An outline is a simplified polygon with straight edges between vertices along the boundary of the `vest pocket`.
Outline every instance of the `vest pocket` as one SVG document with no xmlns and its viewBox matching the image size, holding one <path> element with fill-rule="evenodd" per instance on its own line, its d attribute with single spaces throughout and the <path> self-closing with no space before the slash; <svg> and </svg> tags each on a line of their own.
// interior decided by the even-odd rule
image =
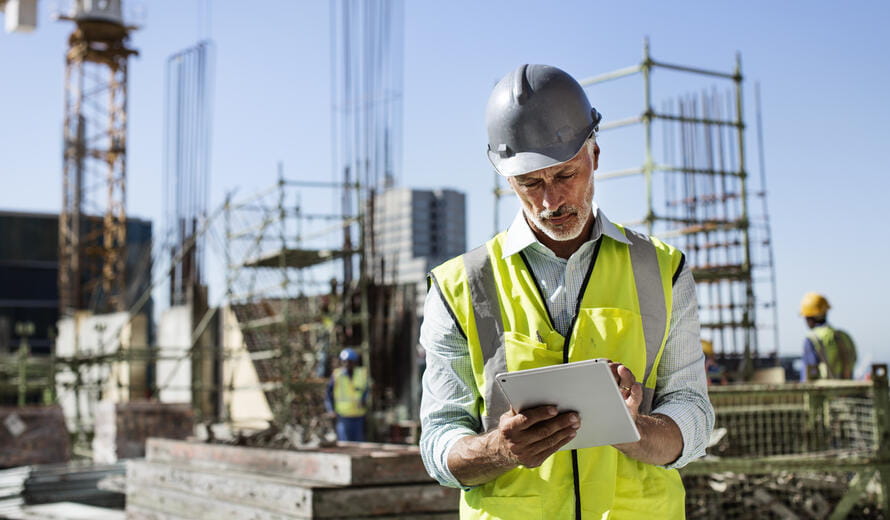
<svg viewBox="0 0 890 520">
<path fill-rule="evenodd" d="M 480 500 L 480 509 L 465 516 L 464 511 L 461 511 L 461 518 L 476 518 L 482 520 L 506 520 L 527 519 L 544 519 L 541 497 L 537 496 L 513 496 L 511 497 L 485 497 Z"/>
<path fill-rule="evenodd" d="M 645 343 L 642 326 L 642 318 L 640 314 L 626 309 L 604 307 L 581 309 L 576 326 L 576 340 L 573 345 L 570 361 L 575 361 L 594 358 L 607 358 L 625 364 L 641 383 L 644 375 L 646 359 Z"/>
<path fill-rule="evenodd" d="M 555 365 L 563 362 L 562 344 L 558 344 L 558 349 L 552 348 L 557 342 L 552 340 L 550 348 L 547 343 L 535 340 L 524 334 L 512 331 L 505 331 L 504 336 L 506 364 L 508 371 L 513 371 Z M 548 339 L 550 334 L 548 330 Z"/>
</svg>

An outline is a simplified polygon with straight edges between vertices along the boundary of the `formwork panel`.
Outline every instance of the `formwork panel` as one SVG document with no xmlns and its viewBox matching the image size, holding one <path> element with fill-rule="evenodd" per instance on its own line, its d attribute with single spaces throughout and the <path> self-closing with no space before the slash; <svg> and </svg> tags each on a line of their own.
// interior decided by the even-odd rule
<svg viewBox="0 0 890 520">
<path fill-rule="evenodd" d="M 147 441 L 146 458 L 152 462 L 176 462 L 186 460 L 193 464 L 209 467 L 274 475 L 335 485 L 364 485 L 392 483 L 427 482 L 431 480 L 422 463 L 418 448 L 414 446 L 340 442 L 334 447 L 299 450 L 283 450 L 219 445 L 151 438 Z"/>
</svg>

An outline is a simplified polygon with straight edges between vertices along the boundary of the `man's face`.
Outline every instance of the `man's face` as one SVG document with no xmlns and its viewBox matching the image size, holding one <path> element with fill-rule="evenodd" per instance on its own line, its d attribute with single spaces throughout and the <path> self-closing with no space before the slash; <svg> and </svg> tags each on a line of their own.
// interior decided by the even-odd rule
<svg viewBox="0 0 890 520">
<path fill-rule="evenodd" d="M 593 173 L 597 166 L 599 148 L 595 144 L 593 154 L 588 152 L 588 145 L 585 144 L 574 158 L 562 164 L 509 178 L 509 182 L 518 197 L 524 213 L 534 232 L 541 233 L 554 241 L 566 241 L 578 238 L 592 217 Z"/>
</svg>

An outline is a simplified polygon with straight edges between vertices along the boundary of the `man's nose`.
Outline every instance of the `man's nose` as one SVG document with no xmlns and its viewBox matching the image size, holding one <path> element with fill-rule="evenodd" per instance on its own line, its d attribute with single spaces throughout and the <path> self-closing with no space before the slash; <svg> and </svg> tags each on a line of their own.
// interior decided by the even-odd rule
<svg viewBox="0 0 890 520">
<path fill-rule="evenodd" d="M 542 202 L 545 209 L 552 210 L 556 210 L 565 203 L 565 189 L 555 185 L 550 185 L 544 187 L 543 200 Z"/>
</svg>

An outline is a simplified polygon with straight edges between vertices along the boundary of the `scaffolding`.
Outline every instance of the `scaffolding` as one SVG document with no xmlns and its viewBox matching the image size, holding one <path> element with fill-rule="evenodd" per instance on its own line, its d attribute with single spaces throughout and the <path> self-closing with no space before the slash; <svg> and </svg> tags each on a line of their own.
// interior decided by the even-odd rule
<svg viewBox="0 0 890 520">
<path fill-rule="evenodd" d="M 358 263 L 360 274 L 364 264 L 363 243 L 349 249 L 341 247 L 344 230 L 358 224 L 361 238 L 361 208 L 354 208 L 343 214 L 309 211 L 301 200 L 305 191 L 312 191 L 310 202 L 335 197 L 346 190 L 359 190 L 359 186 L 320 182 L 286 180 L 279 166 L 279 180 L 274 187 L 237 202 L 231 194 L 226 200 L 224 216 L 226 254 L 226 300 L 234 313 L 241 333 L 274 418 L 273 422 L 279 426 L 295 423 L 308 432 L 323 431 L 324 394 L 331 361 L 343 346 L 353 346 L 368 359 L 368 334 L 367 284 L 364 276 L 350 282 L 338 274 L 350 271 L 343 266 Z M 234 372 L 223 374 L 223 385 L 232 386 Z M 225 357 L 232 357 L 236 352 L 226 352 Z"/>
<path fill-rule="evenodd" d="M 640 217 L 623 223 L 629 226 L 641 226 L 649 233 L 664 239 L 683 250 L 696 283 L 703 337 L 712 341 L 719 360 L 729 368 L 734 379 L 750 379 L 757 360 L 765 354 L 777 362 L 777 343 L 764 351 L 761 341 L 777 342 L 774 281 L 771 244 L 763 177 L 760 191 L 752 192 L 746 159 L 741 62 L 737 56 L 734 72 L 720 72 L 656 61 L 650 56 L 646 41 L 641 64 L 580 80 L 581 85 L 589 91 L 599 88 L 605 83 L 631 77 L 642 77 L 643 107 L 636 115 L 605 121 L 600 127 L 601 134 L 635 126 L 642 129 L 642 165 L 596 173 L 596 181 L 642 178 L 642 200 L 635 207 Z M 713 86 L 703 88 L 697 93 L 666 101 L 657 110 L 653 103 L 652 75 L 660 69 L 691 76 L 695 82 L 706 81 L 730 82 L 729 89 Z M 496 202 L 511 191 L 502 188 L 496 175 L 494 191 Z M 751 201 L 756 198 L 762 199 L 761 212 L 753 214 Z M 499 206 L 495 204 L 495 222 L 498 226 Z"/>
</svg>

